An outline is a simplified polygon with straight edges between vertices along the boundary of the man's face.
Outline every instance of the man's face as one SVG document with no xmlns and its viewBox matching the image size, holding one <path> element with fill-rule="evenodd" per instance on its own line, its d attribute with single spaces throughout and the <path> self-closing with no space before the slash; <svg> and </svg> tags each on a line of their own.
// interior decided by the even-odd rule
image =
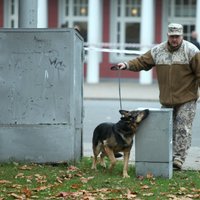
<svg viewBox="0 0 200 200">
<path fill-rule="evenodd" d="M 183 36 L 181 35 L 168 35 L 168 40 L 169 44 L 173 47 L 176 47 L 181 44 L 182 40 L 183 40 Z"/>
</svg>

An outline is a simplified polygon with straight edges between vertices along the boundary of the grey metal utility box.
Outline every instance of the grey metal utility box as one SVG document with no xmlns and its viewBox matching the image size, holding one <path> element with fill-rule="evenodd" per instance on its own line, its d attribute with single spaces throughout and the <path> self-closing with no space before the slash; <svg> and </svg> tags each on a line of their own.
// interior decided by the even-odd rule
<svg viewBox="0 0 200 200">
<path fill-rule="evenodd" d="M 83 41 L 81 36 L 73 29 L 1 29 L 0 34 L 0 109 L 0 162 L 6 162 L 11 160 L 20 161 L 26 161 L 42 163 L 49 162 L 62 162 L 79 160 L 82 155 L 83 100 Z"/>
<path fill-rule="evenodd" d="M 156 177 L 160 177 L 171 178 L 173 174 L 172 161 L 172 109 L 150 109 L 150 113 L 147 119 L 145 119 L 139 128 L 136 135 L 135 142 L 135 158 L 136 176 L 147 176 L 148 174 L 152 174 Z"/>
</svg>

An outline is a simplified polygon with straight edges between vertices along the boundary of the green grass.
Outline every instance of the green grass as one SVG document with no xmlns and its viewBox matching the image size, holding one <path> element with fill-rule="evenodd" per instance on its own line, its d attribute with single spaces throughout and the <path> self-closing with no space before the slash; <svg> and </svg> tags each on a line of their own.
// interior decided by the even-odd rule
<svg viewBox="0 0 200 200">
<path fill-rule="evenodd" d="M 150 200 L 177 199 L 200 199 L 200 171 L 175 171 L 172 179 L 156 178 L 149 175 L 146 177 L 136 177 L 134 166 L 129 166 L 129 172 L 130 178 L 122 179 L 122 171 L 123 165 L 122 161 L 118 161 L 116 166 L 111 174 L 108 170 L 98 166 L 98 171 L 91 170 L 92 158 L 84 157 L 81 162 L 76 164 L 76 166 L 64 164 L 60 164 L 55 166 L 49 165 L 27 164 L 20 164 L 16 163 L 2 164 L 0 166 L 0 200 L 19 199 L 85 199 L 89 200 L 98 199 L 146 199 Z"/>
</svg>

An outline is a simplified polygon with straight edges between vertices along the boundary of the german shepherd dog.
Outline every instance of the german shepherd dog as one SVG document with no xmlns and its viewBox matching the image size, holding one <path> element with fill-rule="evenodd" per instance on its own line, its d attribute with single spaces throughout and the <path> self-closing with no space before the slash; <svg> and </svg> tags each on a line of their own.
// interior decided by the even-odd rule
<svg viewBox="0 0 200 200">
<path fill-rule="evenodd" d="M 136 132 L 136 130 L 140 123 L 147 117 L 149 113 L 149 109 L 144 109 L 146 110 L 136 111 L 132 111 L 120 110 L 121 118 L 117 123 L 102 123 L 97 126 L 94 131 L 93 134 L 92 142 L 93 146 L 93 152 L 94 156 L 93 160 L 92 169 L 96 169 L 98 155 L 100 154 L 100 163 L 103 167 L 107 167 L 104 161 L 104 157 L 106 156 L 108 157 L 110 161 L 110 165 L 109 167 L 110 171 L 111 171 L 116 163 L 116 159 L 117 155 L 122 155 L 118 152 L 123 152 L 124 158 L 123 176 L 124 178 L 129 177 L 128 172 L 128 164 L 130 153 L 133 143 L 133 138 Z"/>
</svg>

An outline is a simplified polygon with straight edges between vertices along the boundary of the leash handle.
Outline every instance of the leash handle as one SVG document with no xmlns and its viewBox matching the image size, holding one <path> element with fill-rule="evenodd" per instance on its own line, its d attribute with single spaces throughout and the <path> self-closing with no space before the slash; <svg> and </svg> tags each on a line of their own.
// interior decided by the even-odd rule
<svg viewBox="0 0 200 200">
<path fill-rule="evenodd" d="M 110 70 L 114 71 L 115 70 L 120 70 L 119 66 L 115 65 L 114 65 L 110 67 Z"/>
</svg>

